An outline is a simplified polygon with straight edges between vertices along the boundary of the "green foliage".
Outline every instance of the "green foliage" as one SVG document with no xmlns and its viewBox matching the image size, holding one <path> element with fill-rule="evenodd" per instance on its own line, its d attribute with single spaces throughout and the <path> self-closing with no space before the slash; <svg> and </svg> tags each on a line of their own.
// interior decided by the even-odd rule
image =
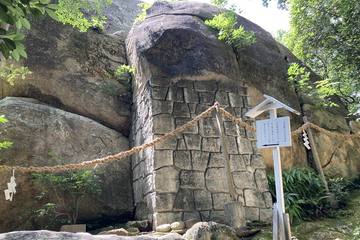
<svg viewBox="0 0 360 240">
<path fill-rule="evenodd" d="M 228 0 L 211 0 L 211 3 L 217 6 L 224 7 L 228 4 Z"/>
<path fill-rule="evenodd" d="M 94 27 L 98 28 L 103 29 L 104 25 L 106 22 L 106 17 L 100 15 L 106 6 L 111 4 L 112 0 L 96 0 L 98 1 L 80 0 L 75 1 L 73 0 L 60 0 L 57 7 L 56 12 L 56 16 L 58 20 L 63 23 L 68 24 L 78 29 L 82 32 L 86 32 L 89 28 Z M 85 9 L 90 13 L 91 17 L 86 17 L 83 12 L 83 9 Z"/>
<path fill-rule="evenodd" d="M 13 65 L 15 64 L 10 64 L 4 63 L 6 64 L 1 64 L 0 71 L 0 80 L 4 80 L 10 84 L 12 86 L 14 86 L 16 81 L 17 80 L 21 79 L 23 80 L 32 72 L 27 68 L 29 67 L 20 66 L 20 67 Z"/>
<path fill-rule="evenodd" d="M 105 22 L 105 18 L 99 15 L 105 6 L 111 3 L 111 0 L 81 0 L 77 1 L 71 0 L 59 0 L 57 4 L 51 3 L 51 0 L 0 0 L 0 52 L 6 59 L 10 58 L 17 61 L 27 56 L 23 42 L 25 35 L 22 33 L 23 29 L 29 30 L 32 26 L 28 20 L 29 16 L 48 15 L 54 19 L 77 28 L 81 31 L 85 31 L 93 26 L 101 28 Z M 90 18 L 83 14 L 83 10 L 88 10 Z"/>
<path fill-rule="evenodd" d="M 360 106 L 360 43 L 360 1 L 354 0 L 345 0 L 341 1 L 335 0 L 290 0 L 291 28 L 285 39 L 286 44 L 294 53 L 300 59 L 324 80 L 318 84 L 320 96 L 328 100 L 335 95 L 341 99 L 341 104 L 348 110 L 349 114 L 356 117 L 356 113 Z"/>
<path fill-rule="evenodd" d="M 204 21 L 206 25 L 214 29 L 218 30 L 218 39 L 224 42 L 233 47 L 238 48 L 242 48 L 248 46 L 256 42 L 255 34 L 253 32 L 249 32 L 244 30 L 243 26 L 236 27 L 237 23 L 237 18 L 235 13 L 231 11 L 227 11 L 214 16 L 212 19 Z"/>
<path fill-rule="evenodd" d="M 135 23 L 138 23 L 144 21 L 146 17 L 147 13 L 147 11 L 152 5 L 151 3 L 143 2 L 141 3 L 139 3 L 138 6 L 141 10 L 140 14 L 135 18 Z"/>
<path fill-rule="evenodd" d="M 116 69 L 114 73 L 115 77 L 117 77 L 126 87 L 127 85 L 128 90 L 132 89 L 131 88 L 131 74 L 135 74 L 136 70 L 134 67 L 128 65 L 122 64 L 124 65 L 121 65 Z"/>
<path fill-rule="evenodd" d="M 284 194 L 286 210 L 289 214 L 290 218 L 292 222 L 298 222 L 302 220 L 328 215 L 332 213 L 332 210 L 328 200 L 325 189 L 320 178 L 319 178 L 317 173 L 311 169 L 307 168 L 295 168 L 283 171 L 283 176 Z M 347 193 L 350 182 L 345 180 L 342 178 L 334 178 L 328 180 L 329 188 L 330 192 L 333 194 L 340 205 L 345 205 L 347 201 Z M 276 198 L 275 191 L 275 181 L 273 176 L 268 176 L 270 191 L 275 199 Z"/>
<path fill-rule="evenodd" d="M 4 141 L 0 141 L 0 150 L 10 148 L 13 144 L 13 143 L 9 141 L 3 140 Z M 8 122 L 8 120 L 6 119 L 4 115 L 0 115 L 0 124 L 3 124 Z"/>
<path fill-rule="evenodd" d="M 50 195 L 54 195 L 56 199 L 57 203 L 46 202 L 43 207 L 37 210 L 36 213 L 38 217 L 50 217 L 50 219 L 57 221 L 71 223 L 76 224 L 79 214 L 79 205 L 84 196 L 91 195 L 97 195 L 101 193 L 101 189 L 99 184 L 100 180 L 91 170 L 83 170 L 81 171 L 71 172 L 67 172 L 59 174 L 45 173 L 36 173 L 32 174 L 34 182 L 40 186 L 43 191 L 42 193 L 38 195 L 38 199 L 42 201 L 49 201 Z"/>
</svg>

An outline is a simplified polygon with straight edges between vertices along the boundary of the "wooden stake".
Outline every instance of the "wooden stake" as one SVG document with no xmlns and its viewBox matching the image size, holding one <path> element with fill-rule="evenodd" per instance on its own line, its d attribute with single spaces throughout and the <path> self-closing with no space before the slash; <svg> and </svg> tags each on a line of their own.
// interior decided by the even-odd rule
<svg viewBox="0 0 360 240">
<path fill-rule="evenodd" d="M 227 183 L 232 201 L 237 201 L 237 195 L 236 193 L 234 180 L 231 171 L 230 163 L 230 159 L 228 153 L 228 146 L 226 137 L 224 133 L 223 125 L 223 121 L 221 115 L 219 111 L 218 104 L 217 104 L 215 108 L 216 108 L 216 115 L 217 123 L 220 135 L 221 135 L 221 139 L 223 148 L 223 152 L 225 160 L 225 168 L 227 180 Z"/>
<path fill-rule="evenodd" d="M 330 194 L 330 190 L 329 192 L 328 184 L 323 171 L 318 153 L 314 139 L 311 128 L 308 128 L 307 132 L 308 134 L 309 140 L 311 145 L 311 149 L 314 159 L 315 166 L 317 171 L 320 176 L 320 178 L 322 181 L 324 185 L 326 191 L 329 196 Z M 305 116 L 303 117 L 304 123 L 307 123 L 308 121 L 307 117 Z"/>
</svg>

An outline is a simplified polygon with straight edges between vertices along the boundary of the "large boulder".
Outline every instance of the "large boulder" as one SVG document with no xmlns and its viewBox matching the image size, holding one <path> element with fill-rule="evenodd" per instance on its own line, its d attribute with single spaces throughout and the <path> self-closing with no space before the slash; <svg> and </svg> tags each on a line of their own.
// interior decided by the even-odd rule
<svg viewBox="0 0 360 240">
<path fill-rule="evenodd" d="M 130 61 L 138 70 L 137 80 L 149 75 L 140 73 L 150 73 L 153 79 L 161 79 L 166 77 L 170 81 L 176 81 L 182 79 L 238 81 L 242 81 L 264 93 L 274 96 L 298 109 L 299 104 L 295 94 L 291 89 L 287 81 L 287 72 L 288 62 L 295 61 L 294 57 L 287 49 L 276 42 L 269 33 L 257 25 L 238 15 L 238 23 L 243 26 L 246 30 L 255 32 L 256 38 L 256 43 L 249 47 L 242 49 L 234 49 L 217 39 L 217 33 L 204 24 L 204 20 L 210 18 L 223 10 L 209 4 L 183 1 L 174 3 L 164 2 L 157 2 L 149 9 L 147 18 L 140 24 L 135 25 L 130 32 L 127 39 L 127 49 Z"/>
<path fill-rule="evenodd" d="M 7 139 L 13 142 L 13 147 L 1 151 L 0 158 L 0 164 L 27 166 L 47 166 L 70 163 L 78 163 L 122 151 L 128 149 L 128 140 L 121 134 L 90 119 L 45 105 L 35 99 L 8 97 L 0 100 L 0 115 L 5 115 L 9 122 L 0 126 L 0 135 L 2 139 Z M 130 159 L 123 159 L 113 163 L 97 167 L 94 171 L 100 178 L 101 196 L 86 196 L 80 207 L 79 221 L 88 221 L 100 218 L 115 218 L 131 216 L 133 210 L 132 189 L 130 181 L 131 175 Z M 38 224 L 35 219 L 30 219 L 33 210 L 38 210 L 41 204 L 36 197 L 42 191 L 32 180 L 32 176 L 28 174 L 15 173 L 18 185 L 17 192 L 12 202 L 6 201 L 4 197 L 0 197 L 0 232 L 12 230 L 33 228 Z M 1 188 L 5 190 L 6 182 L 10 180 L 11 173 L 2 171 L 0 177 Z M 54 201 L 53 196 L 48 196 L 50 203 Z"/>
<path fill-rule="evenodd" d="M 113 235 L 99 235 L 95 236 L 88 233 L 71 233 L 63 232 L 41 231 L 21 231 L 17 232 L 12 232 L 8 233 L 0 234 L 0 240 L 15 240 L 19 239 L 26 240 L 70 240 L 68 239 L 75 240 L 185 240 L 179 234 L 173 233 L 163 236 L 156 236 L 146 235 L 130 237 L 125 237 Z"/>
<path fill-rule="evenodd" d="M 25 42 L 28 58 L 24 63 L 33 73 L 24 80 L 17 80 L 15 86 L 9 86 L 4 80 L 1 85 L 1 97 L 9 96 L 28 97 L 34 98 L 62 109 L 91 118 L 128 136 L 131 98 L 131 94 L 128 83 L 116 79 L 112 74 L 119 65 L 127 63 L 124 42 L 120 36 L 102 34 L 92 30 L 82 33 L 77 30 L 47 18 L 33 20 L 31 31 L 27 34 Z"/>
<path fill-rule="evenodd" d="M 184 236 L 185 239 L 198 240 L 238 240 L 235 230 L 228 226 L 223 224 L 219 224 L 214 222 L 199 222 L 194 225 L 188 230 L 187 231 Z"/>
</svg>

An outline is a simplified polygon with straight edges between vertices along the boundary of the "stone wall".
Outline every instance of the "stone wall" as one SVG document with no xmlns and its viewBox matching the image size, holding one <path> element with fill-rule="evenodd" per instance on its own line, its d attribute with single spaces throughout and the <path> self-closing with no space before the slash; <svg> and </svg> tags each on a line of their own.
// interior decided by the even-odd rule
<svg viewBox="0 0 360 240">
<path fill-rule="evenodd" d="M 183 133 L 163 144 L 155 146 L 155 149 L 149 149 L 132 158 L 134 198 L 137 218 L 147 218 L 153 222 L 154 226 L 175 221 L 196 218 L 204 221 L 213 220 L 224 223 L 224 203 L 230 200 L 226 180 L 221 143 L 216 124 L 216 119 L 214 115 L 203 119 L 196 125 Z M 163 80 L 148 82 L 145 87 L 135 88 L 134 95 L 132 145 L 139 145 L 168 132 L 185 123 L 208 108 L 216 101 L 238 117 L 242 117 L 249 107 L 246 87 L 239 83 L 212 81 L 180 81 L 173 83 Z M 255 148 L 255 143 L 245 138 L 252 137 L 249 132 L 226 120 L 224 126 L 228 141 L 232 172 L 235 182 L 238 200 L 244 204 L 247 221 L 259 220 L 267 222 L 271 221 L 271 196 L 268 190 L 265 167 L 262 159 Z"/>
</svg>

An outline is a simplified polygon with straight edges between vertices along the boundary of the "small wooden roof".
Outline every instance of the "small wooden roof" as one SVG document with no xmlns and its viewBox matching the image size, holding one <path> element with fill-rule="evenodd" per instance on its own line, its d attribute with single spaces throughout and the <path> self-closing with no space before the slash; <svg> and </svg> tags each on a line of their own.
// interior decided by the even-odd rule
<svg viewBox="0 0 360 240">
<path fill-rule="evenodd" d="M 300 113 L 294 109 L 290 107 L 276 99 L 270 96 L 264 94 L 265 100 L 250 110 L 244 115 L 251 118 L 255 118 L 262 113 L 269 110 L 274 109 L 284 108 L 286 110 L 295 114 L 300 115 Z"/>
</svg>

